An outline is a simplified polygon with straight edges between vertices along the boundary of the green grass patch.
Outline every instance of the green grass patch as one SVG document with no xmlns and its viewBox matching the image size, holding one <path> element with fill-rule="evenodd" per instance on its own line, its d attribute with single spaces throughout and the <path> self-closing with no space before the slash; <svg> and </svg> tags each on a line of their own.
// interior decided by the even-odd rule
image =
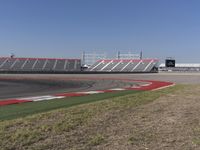
<svg viewBox="0 0 200 150">
<path fill-rule="evenodd" d="M 27 115 L 39 113 L 49 111 L 55 109 L 62 108 L 66 108 L 77 105 L 82 104 L 99 101 L 102 100 L 114 97 L 122 96 L 139 92 L 140 91 L 118 91 L 120 92 L 115 92 L 99 94 L 90 95 L 79 97 L 72 97 L 68 98 L 51 100 L 47 101 L 43 101 L 26 103 L 21 104 L 11 105 L 0 107 L 0 120 L 14 119 L 17 118 L 27 116 Z"/>
</svg>

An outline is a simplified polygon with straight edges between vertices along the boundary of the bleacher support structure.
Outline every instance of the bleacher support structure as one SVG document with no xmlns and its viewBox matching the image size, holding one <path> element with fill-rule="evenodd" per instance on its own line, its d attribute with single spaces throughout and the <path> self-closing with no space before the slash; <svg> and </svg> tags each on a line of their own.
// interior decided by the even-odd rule
<svg viewBox="0 0 200 150">
<path fill-rule="evenodd" d="M 151 72 L 157 72 L 157 67 L 159 60 L 157 59 L 102 59 L 104 60 L 100 60 L 95 63 L 86 70 L 89 72 L 133 72 L 137 73 L 142 72 L 140 73 Z"/>
<path fill-rule="evenodd" d="M 18 58 L 4 57 L 0 57 L 0 72 L 45 72 L 55 72 L 53 73 L 60 72 L 80 72 L 81 70 L 81 60 L 79 59 L 62 59 L 44 58 Z"/>
</svg>

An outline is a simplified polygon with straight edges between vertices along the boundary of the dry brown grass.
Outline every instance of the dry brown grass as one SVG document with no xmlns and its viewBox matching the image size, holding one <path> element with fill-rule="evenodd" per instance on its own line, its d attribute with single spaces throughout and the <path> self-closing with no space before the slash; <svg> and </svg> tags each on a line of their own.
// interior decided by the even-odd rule
<svg viewBox="0 0 200 150">
<path fill-rule="evenodd" d="M 180 85 L 159 91 L 138 93 L 95 103 L 78 106 L 66 109 L 62 109 L 15 120 L 1 122 L 0 129 L 0 148 L 3 149 L 106 149 L 110 150 L 123 149 L 182 149 L 199 149 L 200 145 L 200 121 L 199 117 L 200 113 L 200 85 Z"/>
</svg>

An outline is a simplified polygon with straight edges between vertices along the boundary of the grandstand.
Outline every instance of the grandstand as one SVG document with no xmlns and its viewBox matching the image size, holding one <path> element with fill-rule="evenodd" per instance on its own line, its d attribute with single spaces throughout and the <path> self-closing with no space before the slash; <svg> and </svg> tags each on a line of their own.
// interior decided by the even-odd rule
<svg viewBox="0 0 200 150">
<path fill-rule="evenodd" d="M 88 68 L 87 71 L 92 72 L 153 72 L 157 71 L 157 65 L 159 61 L 158 59 L 101 59 L 103 60 L 99 60 Z"/>
<path fill-rule="evenodd" d="M 24 58 L 6 57 L 0 57 L 0 72 L 41 72 L 74 72 L 81 71 L 81 60 L 79 59 L 62 59 L 44 58 Z"/>
<path fill-rule="evenodd" d="M 157 59 L 144 59 L 139 55 L 131 54 L 125 55 L 127 54 L 122 54 L 118 55 L 118 58 L 110 59 L 103 58 L 99 59 L 97 59 L 98 54 L 85 54 L 85 56 L 83 60 L 79 59 L 70 59 L 48 58 L 27 58 L 17 57 L 11 56 L 13 57 L 0 57 L 0 72 L 3 73 L 7 73 L 11 72 L 16 73 L 35 73 L 68 73 L 72 72 L 87 73 L 97 73 L 106 72 L 104 73 L 113 72 L 111 73 L 118 72 L 126 72 L 135 73 L 142 72 L 140 73 L 151 72 L 157 72 L 158 70 L 158 64 L 159 60 Z M 84 64 L 87 62 L 94 59 L 93 58 L 95 55 L 96 61 L 92 63 L 90 64 L 92 65 Z M 125 58 L 121 56 L 126 56 Z M 86 56 L 90 56 L 91 57 L 86 57 Z"/>
</svg>

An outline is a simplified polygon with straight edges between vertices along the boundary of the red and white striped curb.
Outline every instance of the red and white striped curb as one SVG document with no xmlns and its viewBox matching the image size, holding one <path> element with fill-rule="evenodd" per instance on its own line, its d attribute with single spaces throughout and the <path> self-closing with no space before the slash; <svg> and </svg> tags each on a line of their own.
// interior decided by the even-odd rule
<svg viewBox="0 0 200 150">
<path fill-rule="evenodd" d="M 92 91 L 78 92 L 64 93 L 60 93 L 53 95 L 36 96 L 32 97 L 19 98 L 13 99 L 4 100 L 0 101 L 0 106 L 15 104 L 17 104 L 29 102 L 45 101 L 46 100 L 60 99 L 68 97 L 73 97 L 84 96 L 88 95 L 104 93 L 113 92 L 128 90 L 138 90 L 142 91 L 157 90 L 165 88 L 171 86 L 175 85 L 174 83 L 168 82 L 157 81 L 139 80 L 128 80 L 124 79 L 124 81 L 140 82 L 144 82 L 145 84 L 138 86 L 133 86 L 129 88 L 116 88 L 104 90 L 98 90 Z M 120 80 L 122 80 L 121 78 Z"/>
</svg>

